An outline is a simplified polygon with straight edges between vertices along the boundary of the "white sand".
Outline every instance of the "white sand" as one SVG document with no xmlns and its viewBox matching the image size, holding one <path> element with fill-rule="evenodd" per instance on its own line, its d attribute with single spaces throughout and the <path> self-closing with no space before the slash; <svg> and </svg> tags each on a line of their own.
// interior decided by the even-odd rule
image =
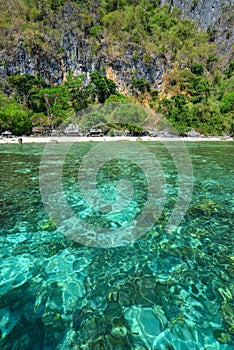
<svg viewBox="0 0 234 350">
<path fill-rule="evenodd" d="M 203 141 L 233 141 L 233 138 L 229 137 L 151 137 L 147 136 L 139 137 L 129 137 L 119 136 L 113 137 L 109 136 L 99 137 L 67 137 L 62 136 L 58 137 L 21 137 L 23 143 L 47 143 L 74 142 L 115 142 L 148 141 L 198 141 L 196 142 Z M 19 137 L 14 137 L 12 138 L 0 138 L 0 144 L 8 143 L 9 144 L 18 143 Z"/>
</svg>

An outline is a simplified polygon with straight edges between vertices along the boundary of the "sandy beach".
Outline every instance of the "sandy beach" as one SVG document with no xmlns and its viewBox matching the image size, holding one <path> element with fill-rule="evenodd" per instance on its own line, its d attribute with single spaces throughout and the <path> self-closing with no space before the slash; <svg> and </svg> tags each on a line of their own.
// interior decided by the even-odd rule
<svg viewBox="0 0 234 350">
<path fill-rule="evenodd" d="M 76 142 L 124 142 L 141 141 L 145 142 L 145 141 L 149 142 L 162 141 L 183 141 L 187 142 L 188 141 L 192 142 L 213 141 L 233 141 L 233 138 L 229 137 L 216 137 L 218 136 L 212 137 L 151 137 L 147 136 L 137 137 L 131 137 L 117 136 L 113 137 L 109 136 L 99 137 L 72 137 L 59 136 L 55 137 L 20 137 L 4 138 L 0 138 L 0 144 L 4 144 L 8 143 L 9 144 L 19 143 L 19 138 L 21 138 L 23 143 L 47 143 Z"/>
</svg>

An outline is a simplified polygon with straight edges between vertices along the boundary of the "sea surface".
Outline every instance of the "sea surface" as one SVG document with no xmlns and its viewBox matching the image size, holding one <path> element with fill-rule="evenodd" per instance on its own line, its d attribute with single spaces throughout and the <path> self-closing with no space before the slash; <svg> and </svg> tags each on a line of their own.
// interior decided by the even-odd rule
<svg viewBox="0 0 234 350">
<path fill-rule="evenodd" d="M 160 215 L 147 228 L 147 214 L 145 220 L 145 232 L 137 240 L 106 248 L 106 243 L 96 247 L 87 235 L 87 242 L 82 243 L 60 228 L 48 212 L 42 198 L 39 174 L 43 177 L 41 162 L 45 144 L 0 144 L 0 346 L 0 350 L 52 350 L 56 349 L 125 350 L 228 350 L 234 349 L 234 236 L 233 232 L 234 184 L 233 177 L 234 151 L 233 142 L 186 142 L 186 147 L 193 167 L 191 201 L 181 221 L 173 230 L 168 230 L 167 225 L 173 212 L 179 192 L 178 168 L 175 159 L 161 142 L 145 142 L 144 147 L 156 157 L 161 166 L 160 175 L 163 179 L 164 203 L 158 196 L 154 206 L 161 202 Z M 93 210 L 83 196 L 78 179 L 79 165 L 98 144 L 94 142 L 74 143 L 65 156 L 62 163 L 62 189 L 68 205 L 79 220 L 95 228 L 102 228 L 115 234 L 115 229 L 127 227 L 126 236 L 132 233 L 137 217 L 144 209 L 151 190 L 147 176 L 153 176 L 149 164 L 144 168 L 131 159 L 112 159 L 105 164 L 101 164 L 96 174 L 96 190 L 107 204 L 106 211 Z M 111 203 L 125 200 L 125 191 L 127 197 L 124 209 L 111 214 Z M 85 166 L 88 174 L 94 172 L 94 163 L 90 161 Z M 130 193 L 133 198 L 128 199 L 126 182 L 132 184 Z M 62 222 L 59 200 L 56 205 Z M 55 186 L 51 182 L 51 197 Z M 175 155 L 178 144 L 174 143 Z M 62 161 L 55 157 L 54 162 Z"/>
</svg>

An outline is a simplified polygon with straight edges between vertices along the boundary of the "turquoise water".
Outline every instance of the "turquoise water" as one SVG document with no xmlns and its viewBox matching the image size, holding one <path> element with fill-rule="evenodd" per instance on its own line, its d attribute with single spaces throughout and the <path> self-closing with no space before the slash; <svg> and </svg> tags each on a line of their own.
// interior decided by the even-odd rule
<svg viewBox="0 0 234 350">
<path fill-rule="evenodd" d="M 0 172 L 0 241 L 1 274 L 0 285 L 0 349 L 47 349 L 110 349 L 199 350 L 234 349 L 234 239 L 232 227 L 233 217 L 233 142 L 221 143 L 210 142 L 186 143 L 193 163 L 194 181 L 192 200 L 186 214 L 178 227 L 172 232 L 167 232 L 166 226 L 174 207 L 178 193 L 178 181 L 175 161 L 161 143 L 144 143 L 145 147 L 159 158 L 164 172 L 167 193 L 165 206 L 157 222 L 147 233 L 134 242 L 115 248 L 95 248 L 79 244 L 60 232 L 49 217 L 42 203 L 39 185 L 39 168 L 44 146 L 39 144 L 0 145 Z M 133 197 L 127 209 L 116 218 L 91 211 L 83 200 L 77 182 L 77 170 L 82 159 L 96 144 L 92 143 L 76 143 L 71 149 L 66 159 L 63 176 L 63 188 L 68 202 L 76 214 L 97 227 L 112 228 L 113 224 L 122 226 L 128 216 L 133 218 L 144 208 L 148 193 L 146 177 L 138 166 L 128 161 L 113 161 L 102 167 L 97 175 L 97 190 L 109 201 L 116 198 L 115 184 L 122 177 L 133 182 Z"/>
</svg>

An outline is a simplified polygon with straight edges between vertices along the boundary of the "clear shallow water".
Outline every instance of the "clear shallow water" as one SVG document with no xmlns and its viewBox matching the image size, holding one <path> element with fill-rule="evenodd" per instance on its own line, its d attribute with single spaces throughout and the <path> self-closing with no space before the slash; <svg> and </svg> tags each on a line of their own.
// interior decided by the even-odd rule
<svg viewBox="0 0 234 350">
<path fill-rule="evenodd" d="M 154 142 L 144 145 L 161 160 L 167 184 L 167 197 L 164 210 L 154 227 L 134 243 L 118 248 L 100 249 L 84 246 L 72 241 L 57 230 L 41 203 L 38 174 L 43 145 L 1 145 L 0 152 L 1 161 L 0 176 L 1 195 L 0 200 L 0 256 L 1 260 L 0 299 L 0 349 L 106 349 L 203 350 L 234 349 L 234 240 L 232 227 L 233 219 L 233 143 L 202 142 L 198 143 L 186 143 L 192 159 L 194 172 L 194 191 L 190 206 L 183 220 L 174 232 L 168 233 L 165 228 L 176 201 L 178 190 L 175 164 L 163 145 Z M 87 206 L 82 200 L 77 183 L 77 168 L 82 158 L 95 144 L 90 143 L 75 144 L 67 158 L 63 179 L 63 186 L 68 202 L 76 213 L 88 221 L 93 220 L 97 226 L 111 226 L 111 217 L 104 218 L 94 212 L 90 212 Z M 124 211 L 124 216 L 134 215 L 134 210 L 142 209 L 147 196 L 145 178 L 134 165 L 126 163 L 102 168 L 98 176 L 99 190 L 105 198 L 115 197 L 113 168 L 118 173 L 117 180 L 123 175 L 132 179 L 136 188 L 130 208 L 133 212 Z M 116 224 L 122 224 L 123 217 L 115 218 Z"/>
</svg>

